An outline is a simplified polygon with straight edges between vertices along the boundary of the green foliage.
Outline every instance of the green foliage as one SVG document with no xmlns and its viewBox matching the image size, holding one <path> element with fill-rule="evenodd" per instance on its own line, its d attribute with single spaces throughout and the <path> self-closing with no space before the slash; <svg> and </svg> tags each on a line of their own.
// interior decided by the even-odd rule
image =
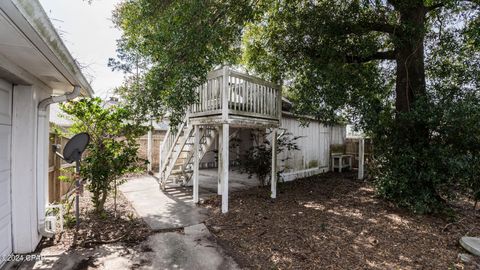
<svg viewBox="0 0 480 270">
<path fill-rule="evenodd" d="M 441 211 L 447 200 L 454 198 L 456 191 L 462 191 L 471 195 L 473 199 L 478 200 L 479 182 L 478 174 L 480 150 L 480 128 L 478 124 L 480 120 L 480 97 L 476 94 L 469 93 L 465 96 L 443 100 L 434 105 L 422 106 L 408 116 L 424 119 L 428 130 L 428 139 L 420 141 L 416 129 L 405 131 L 399 128 L 392 128 L 385 125 L 387 132 L 383 138 L 378 136 L 375 142 L 376 156 L 374 172 L 375 180 L 378 190 L 381 195 L 415 211 L 422 213 L 437 212 Z M 409 140 L 406 145 L 405 140 Z"/>
<path fill-rule="evenodd" d="M 64 215 L 64 226 L 68 228 L 72 228 L 74 227 L 76 223 L 76 219 L 74 214 L 71 210 L 76 197 L 72 196 L 70 198 L 68 197 L 65 198 L 63 202 L 62 201 L 65 210 Z"/>
<path fill-rule="evenodd" d="M 245 154 L 240 157 L 237 161 L 240 166 L 240 171 L 250 174 L 249 177 L 256 176 L 261 186 L 270 184 L 268 176 L 271 175 L 272 165 L 272 149 L 270 141 L 267 138 L 269 134 L 265 134 L 261 132 L 251 132 L 250 136 L 253 143 L 253 146 L 248 149 Z M 293 137 L 290 133 L 286 133 L 277 140 L 277 154 L 299 150 L 299 148 L 296 142 L 300 137 Z M 277 177 L 280 179 L 280 175 L 283 171 L 279 169 Z M 288 157 L 281 161 L 285 161 L 290 158 Z"/>
<path fill-rule="evenodd" d="M 239 54 L 239 48 L 238 37 L 241 33 L 240 22 L 230 15 L 250 13 L 252 9 L 243 1 L 234 1 L 222 3 L 215 1 L 168 1 L 146 0 L 130 0 L 120 4 L 114 14 L 114 23 L 123 30 L 123 51 L 142 55 L 151 60 L 149 71 L 143 78 L 143 88 L 128 90 L 129 94 L 139 98 L 131 100 L 138 103 L 137 108 L 148 108 L 155 113 L 167 109 L 172 112 L 170 119 L 173 127 L 181 120 L 186 108 L 195 101 L 194 88 L 204 82 L 207 74 L 214 66 L 233 61 Z"/>
<path fill-rule="evenodd" d="M 63 131 L 62 128 L 57 125 L 53 123 L 50 123 L 50 134 L 52 135 L 56 135 L 61 136 L 63 135 Z"/>
<path fill-rule="evenodd" d="M 117 183 L 117 179 L 126 173 L 133 171 L 138 167 L 140 161 L 137 156 L 138 145 L 136 139 L 145 133 L 146 129 L 141 125 L 130 120 L 132 113 L 128 110 L 124 108 L 115 106 L 107 107 L 103 106 L 100 98 L 85 99 L 87 98 L 76 101 L 72 101 L 61 106 L 62 110 L 74 121 L 69 131 L 73 134 L 81 132 L 87 132 L 90 136 L 91 140 L 87 148 L 86 155 L 82 163 L 81 170 L 81 176 L 89 181 L 88 188 L 92 193 L 92 201 L 95 207 L 96 212 L 100 213 L 103 212 L 105 200 L 110 192 L 115 189 Z"/>
<path fill-rule="evenodd" d="M 74 215 L 71 213 L 66 213 L 64 216 L 64 225 L 65 227 L 70 229 L 75 227 L 76 223 L 76 219 Z"/>
<path fill-rule="evenodd" d="M 73 184 L 72 183 L 74 182 L 74 178 L 69 176 L 73 176 L 75 172 L 73 167 L 69 167 L 71 168 L 61 168 L 60 170 L 60 174 L 62 174 L 58 176 L 58 180 L 62 182 L 69 183 Z"/>
<path fill-rule="evenodd" d="M 151 66 L 143 78 L 144 88 L 137 88 L 139 106 L 158 111 L 166 109 L 172 111 L 172 125 L 179 121 L 187 106 L 196 100 L 193 89 L 205 80 L 206 73 L 214 67 L 224 64 L 240 64 L 265 79 L 285 82 L 285 92 L 294 103 L 294 113 L 313 116 L 328 123 L 350 122 L 373 138 L 375 146 L 373 175 L 380 195 L 419 212 L 435 212 L 451 194 L 450 188 L 460 188 L 478 196 L 478 178 L 472 177 L 471 172 L 478 163 L 478 124 L 478 90 L 480 58 L 480 36 L 479 1 L 444 0 L 372 1 L 245 0 L 235 1 L 182 1 L 128 0 L 119 6 L 114 16 L 117 26 L 123 30 L 123 50 L 137 53 L 151 60 Z"/>
</svg>

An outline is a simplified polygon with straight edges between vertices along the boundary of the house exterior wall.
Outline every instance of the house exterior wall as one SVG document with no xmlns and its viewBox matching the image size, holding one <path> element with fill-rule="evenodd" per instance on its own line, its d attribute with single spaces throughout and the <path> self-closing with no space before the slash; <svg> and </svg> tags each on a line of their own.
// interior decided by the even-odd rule
<svg viewBox="0 0 480 270">
<path fill-rule="evenodd" d="M 13 86 L 10 82 L 0 79 L 0 268 L 3 263 L 2 263 L 1 259 L 8 255 L 12 252 L 11 217 L 11 150 L 12 98 L 12 90 Z"/>
<path fill-rule="evenodd" d="M 26 253 L 31 252 L 35 249 L 41 238 L 37 229 L 38 213 L 39 207 L 44 209 L 46 203 L 43 195 L 38 192 L 45 189 L 45 179 L 37 179 L 37 152 L 41 148 L 45 149 L 48 145 L 48 141 L 42 142 L 39 146 L 36 137 L 38 129 L 37 105 L 39 101 L 49 96 L 49 92 L 47 90 L 35 85 L 31 86 L 20 85 L 16 85 L 13 90 L 12 145 L 12 159 L 11 168 L 12 184 L 11 188 L 12 200 L 12 219 L 13 253 Z M 48 125 L 42 129 L 48 132 Z M 46 161 L 49 157 L 43 157 Z"/>
<path fill-rule="evenodd" d="M 235 146 L 232 139 L 230 145 L 230 150 L 229 161 L 231 165 L 235 165 L 235 162 L 253 145 L 251 139 L 250 135 L 252 131 L 251 129 L 231 128 L 230 131 L 230 135 L 236 134 L 237 142 Z M 218 152 L 218 142 L 219 138 L 217 136 L 216 142 L 212 145 L 210 150 L 206 153 L 200 162 L 200 168 L 208 168 L 217 167 L 217 163 L 218 161 L 216 157 Z"/>
<path fill-rule="evenodd" d="M 6 82 L 7 88 L 11 90 L 9 103 L 11 114 L 10 130 L 5 133 L 6 127 L 0 128 L 0 146 L 11 153 L 8 161 L 3 160 L 0 154 L 0 173 L 9 170 L 8 184 L 1 186 L 3 192 L 7 189 L 10 203 L 10 237 L 6 238 L 0 233 L 0 249 L 6 246 L 10 253 L 29 253 L 34 251 L 41 238 L 39 231 L 39 227 L 44 219 L 46 200 L 46 187 L 48 179 L 48 112 L 38 113 L 38 103 L 52 95 L 57 96 L 70 92 L 76 86 L 81 87 L 82 94 L 89 95 L 94 93 L 73 58 L 65 47 L 38 1 L 2 0 L 0 4 L 0 80 Z M 0 94 L 2 110 L 5 108 L 4 95 Z M 0 258 L 0 266 L 5 262 Z M 9 168 L 5 170 L 5 163 Z M 0 203 L 4 199 L 3 193 Z M 0 225 L 0 231 L 4 226 Z M 5 122 L 0 121 L 5 126 Z"/>
<path fill-rule="evenodd" d="M 294 137 L 300 137 L 295 141 L 300 149 L 297 151 L 283 152 L 278 155 L 278 162 L 279 170 L 283 172 L 282 175 L 283 180 L 288 181 L 328 171 L 330 166 L 330 145 L 335 144 L 344 144 L 346 137 L 346 126 L 342 125 L 328 126 L 318 121 L 311 121 L 308 126 L 302 126 L 300 121 L 292 116 L 284 115 L 280 128 L 284 129 Z M 237 138 L 239 143 L 238 147 L 232 147 L 233 141 L 230 144 L 230 164 L 234 164 L 235 160 L 245 154 L 247 150 L 255 144 L 251 137 L 251 132 L 263 132 L 250 129 L 240 129 L 232 128 L 229 134 L 233 134 L 238 130 Z M 200 168 L 212 167 L 216 167 L 217 142 L 205 155 L 200 163 Z"/>
<path fill-rule="evenodd" d="M 284 181 L 290 181 L 295 179 L 309 176 L 328 171 L 330 164 L 330 144 L 343 144 L 346 137 L 346 127 L 341 125 L 333 126 L 327 126 L 320 122 L 312 120 L 307 126 L 302 126 L 299 120 L 292 116 L 284 115 L 281 121 L 281 128 L 284 129 L 294 137 L 300 137 L 295 141 L 300 149 L 297 151 L 283 152 L 278 155 L 278 160 L 279 170 L 283 172 L 281 175 Z"/>
</svg>

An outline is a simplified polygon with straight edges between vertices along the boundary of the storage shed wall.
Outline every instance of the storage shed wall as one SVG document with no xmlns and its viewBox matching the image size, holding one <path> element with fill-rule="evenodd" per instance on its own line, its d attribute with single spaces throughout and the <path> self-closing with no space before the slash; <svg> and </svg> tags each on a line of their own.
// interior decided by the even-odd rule
<svg viewBox="0 0 480 270">
<path fill-rule="evenodd" d="M 330 144 L 344 144 L 346 137 L 346 127 L 341 125 L 335 126 L 328 126 L 316 121 L 312 121 L 306 126 L 302 126 L 300 121 L 293 117 L 284 115 L 282 119 L 281 128 L 286 130 L 294 137 L 300 137 L 295 141 L 300 149 L 295 151 L 286 152 L 279 154 L 279 162 L 280 170 L 284 170 L 283 177 L 286 181 L 323 172 L 328 171 L 329 167 Z"/>
</svg>

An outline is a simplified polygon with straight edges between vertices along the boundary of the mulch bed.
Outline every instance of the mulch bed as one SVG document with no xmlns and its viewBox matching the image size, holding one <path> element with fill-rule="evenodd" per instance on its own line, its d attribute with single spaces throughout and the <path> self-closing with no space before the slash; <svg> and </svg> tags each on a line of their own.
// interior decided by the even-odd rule
<svg viewBox="0 0 480 270">
<path fill-rule="evenodd" d="M 219 207 L 220 202 L 218 196 L 206 201 L 205 206 L 211 209 L 211 216 L 206 223 L 221 245 L 244 267 L 254 269 L 475 269 L 474 264 L 464 265 L 457 258 L 458 254 L 466 252 L 457 243 L 462 235 L 480 236 L 480 214 L 472 212 L 471 203 L 468 210 L 464 205 L 456 207 L 456 223 L 441 217 L 415 215 L 375 197 L 374 190 L 369 183 L 355 180 L 353 175 L 349 174 L 328 173 L 323 175 L 281 184 L 277 200 L 269 199 L 269 188 L 257 188 L 230 194 L 229 214 L 221 214 Z"/>
<path fill-rule="evenodd" d="M 55 245 L 60 248 L 68 250 L 72 248 L 85 247 L 89 248 L 94 246 L 119 242 L 132 246 L 136 245 L 147 239 L 152 233 L 147 224 L 138 216 L 133 208 L 121 192 L 119 191 L 117 195 L 117 210 L 115 215 L 114 206 L 114 201 L 112 197 L 108 198 L 105 204 L 105 213 L 101 216 L 95 213 L 93 205 L 91 201 L 91 195 L 86 189 L 80 200 L 80 207 L 81 211 L 80 215 L 81 221 L 78 236 L 76 242 L 74 242 L 75 230 L 75 225 L 64 229 L 64 231 L 56 235 L 55 239 L 49 241 L 44 245 Z M 71 212 L 74 216 L 74 205 Z"/>
</svg>

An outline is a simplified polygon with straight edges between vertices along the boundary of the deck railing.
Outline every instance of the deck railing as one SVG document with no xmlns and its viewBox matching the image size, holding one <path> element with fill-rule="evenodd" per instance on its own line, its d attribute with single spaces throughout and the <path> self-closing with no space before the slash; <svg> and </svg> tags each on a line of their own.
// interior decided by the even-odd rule
<svg viewBox="0 0 480 270">
<path fill-rule="evenodd" d="M 160 147 L 159 156 L 159 162 L 160 160 L 159 168 L 159 172 L 161 178 L 162 174 L 168 164 L 166 164 L 166 160 L 167 161 L 169 156 L 175 147 L 176 143 L 184 128 L 186 124 L 186 119 L 185 119 L 180 123 L 179 123 L 175 129 L 169 128 Z"/>
<path fill-rule="evenodd" d="M 196 117 L 216 115 L 221 115 L 228 119 L 228 115 L 232 115 L 270 119 L 279 119 L 281 111 L 281 88 L 277 85 L 260 79 L 255 77 L 232 70 L 225 66 L 224 68 L 210 72 L 207 78 L 207 82 L 196 89 L 198 97 L 198 102 L 191 106 L 189 117 Z"/>
</svg>

